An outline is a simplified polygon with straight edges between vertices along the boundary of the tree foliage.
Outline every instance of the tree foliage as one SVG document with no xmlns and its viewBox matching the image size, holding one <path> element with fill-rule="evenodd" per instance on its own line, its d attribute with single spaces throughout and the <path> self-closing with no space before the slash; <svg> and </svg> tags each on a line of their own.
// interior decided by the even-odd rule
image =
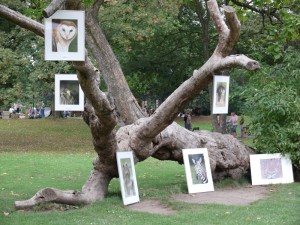
<svg viewBox="0 0 300 225">
<path fill-rule="evenodd" d="M 0 98 L 0 107 L 6 110 L 14 103 L 18 102 L 27 107 L 35 105 L 41 101 L 50 106 L 52 101 L 54 89 L 53 81 L 54 81 L 54 73 L 65 73 L 74 71 L 68 63 L 64 62 L 46 62 L 44 59 L 44 43 L 42 39 L 22 28 L 16 26 L 1 19 L 1 24 L 8 24 L 5 26 L 0 28 L 1 32 L 0 39 L 1 56 L 0 54 L 0 89 L 1 93 Z"/>
<path fill-rule="evenodd" d="M 255 140 L 254 138 L 256 149 L 260 152 L 266 152 L 273 153 L 278 152 L 290 155 L 295 165 L 300 166 L 300 122 L 299 118 L 300 106 L 300 88 L 299 84 L 300 78 L 300 61 L 298 55 L 295 51 L 290 50 L 286 51 L 283 62 L 274 66 L 264 66 L 260 73 L 252 74 L 247 88 L 243 95 L 245 97 L 248 108 L 248 112 L 252 118 L 252 124 L 251 128 L 255 131 Z"/>
</svg>

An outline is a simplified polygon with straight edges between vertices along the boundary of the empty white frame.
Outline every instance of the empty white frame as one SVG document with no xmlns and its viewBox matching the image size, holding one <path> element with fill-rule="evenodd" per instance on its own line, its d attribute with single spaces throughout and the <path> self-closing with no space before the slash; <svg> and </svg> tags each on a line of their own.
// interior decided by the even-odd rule
<svg viewBox="0 0 300 225">
<path fill-rule="evenodd" d="M 207 148 L 197 148 L 195 149 L 184 149 L 182 150 L 187 182 L 188 190 L 189 193 L 194 193 L 203 192 L 214 191 L 214 187 L 212 177 L 210 165 Z"/>
<path fill-rule="evenodd" d="M 283 156 L 278 153 L 273 154 L 260 154 L 250 155 L 250 163 L 251 171 L 252 185 L 264 185 L 269 184 L 286 183 L 290 183 L 294 182 L 292 166 L 291 159 L 287 156 Z"/>
<path fill-rule="evenodd" d="M 229 81 L 230 77 L 228 76 L 223 76 L 215 75 L 213 79 L 213 98 L 212 113 L 215 114 L 227 114 L 228 112 L 229 91 Z"/>
<path fill-rule="evenodd" d="M 55 77 L 55 110 L 58 111 L 83 111 L 84 109 L 84 94 L 79 84 L 78 79 L 76 74 L 56 74 Z"/>
<path fill-rule="evenodd" d="M 135 168 L 133 159 L 133 155 L 131 151 L 126 151 L 128 152 L 117 152 L 117 162 L 120 181 L 121 191 L 123 203 L 125 205 L 132 204 L 138 202 L 139 202 L 139 195 L 136 177 Z"/>
<path fill-rule="evenodd" d="M 85 61 L 85 24 L 84 20 L 85 16 L 85 11 L 65 10 L 59 10 L 50 17 L 45 19 L 45 60 L 55 60 L 78 61 Z"/>
</svg>

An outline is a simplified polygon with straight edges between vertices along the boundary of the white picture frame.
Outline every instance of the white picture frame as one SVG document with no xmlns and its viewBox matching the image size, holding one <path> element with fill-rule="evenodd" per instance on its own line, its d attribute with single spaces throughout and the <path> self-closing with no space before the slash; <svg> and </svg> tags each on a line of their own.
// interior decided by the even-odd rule
<svg viewBox="0 0 300 225">
<path fill-rule="evenodd" d="M 229 83 L 230 77 L 228 76 L 224 76 L 216 75 L 214 76 L 213 77 L 213 99 L 212 110 L 212 114 L 228 114 L 229 91 Z"/>
<path fill-rule="evenodd" d="M 292 163 L 288 155 L 283 156 L 279 153 L 275 153 L 273 154 L 256 154 L 250 155 L 250 163 L 251 173 L 252 185 L 266 185 L 270 184 L 289 183 L 293 183 L 294 181 Z"/>
<path fill-rule="evenodd" d="M 188 193 L 194 193 L 214 191 L 214 186 L 212 176 L 208 154 L 207 148 L 197 148 L 193 149 L 182 149 L 186 176 L 187 183 L 188 189 Z"/>
<path fill-rule="evenodd" d="M 58 111 L 84 111 L 84 94 L 81 88 L 76 74 L 56 74 L 55 77 L 55 110 Z"/>
<path fill-rule="evenodd" d="M 50 60 L 81 61 L 85 60 L 85 11 L 65 10 L 57 10 L 50 18 L 45 18 L 44 22 L 45 26 L 45 60 Z"/>
<path fill-rule="evenodd" d="M 139 193 L 137 183 L 135 168 L 132 151 L 127 151 L 125 152 L 117 152 L 117 161 L 121 191 L 123 203 L 125 205 L 133 204 L 134 203 L 139 202 Z"/>
</svg>

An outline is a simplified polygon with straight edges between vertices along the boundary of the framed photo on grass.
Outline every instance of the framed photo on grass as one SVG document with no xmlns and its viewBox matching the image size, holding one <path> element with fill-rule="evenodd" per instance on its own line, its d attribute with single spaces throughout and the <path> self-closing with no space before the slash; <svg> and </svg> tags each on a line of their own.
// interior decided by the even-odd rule
<svg viewBox="0 0 300 225">
<path fill-rule="evenodd" d="M 85 20 L 84 22 L 85 15 L 85 11 L 65 10 L 59 10 L 50 17 L 45 19 L 45 60 L 55 60 L 78 61 L 85 61 Z"/>
<path fill-rule="evenodd" d="M 260 154 L 250 155 L 250 163 L 251 171 L 252 185 L 264 185 L 271 184 L 286 183 L 290 183 L 294 182 L 292 166 L 291 160 L 288 156 L 284 156 L 279 153 L 273 154 Z"/>
<path fill-rule="evenodd" d="M 214 114 L 227 114 L 228 112 L 229 89 L 229 76 L 223 76 L 215 75 L 213 79 L 213 103 L 212 112 Z"/>
<path fill-rule="evenodd" d="M 133 155 L 131 151 L 126 151 L 128 152 L 117 152 L 117 162 L 120 181 L 121 191 L 124 206 L 125 205 L 127 205 L 139 202 L 139 195 L 136 177 L 135 168 L 133 159 Z"/>
<path fill-rule="evenodd" d="M 83 111 L 84 109 L 84 94 L 79 84 L 78 79 L 76 74 L 56 74 L 55 77 L 55 110 L 58 111 Z"/>
<path fill-rule="evenodd" d="M 203 192 L 214 191 L 214 187 L 212 177 L 210 165 L 207 148 L 198 148 L 194 149 L 183 149 L 183 157 L 185 168 L 187 182 L 188 190 L 189 193 L 194 193 Z"/>
</svg>

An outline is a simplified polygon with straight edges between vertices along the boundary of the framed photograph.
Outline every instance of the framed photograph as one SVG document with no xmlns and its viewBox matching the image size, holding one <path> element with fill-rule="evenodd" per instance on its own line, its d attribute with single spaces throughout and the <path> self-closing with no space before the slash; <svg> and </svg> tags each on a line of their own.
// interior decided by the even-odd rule
<svg viewBox="0 0 300 225">
<path fill-rule="evenodd" d="M 251 171 L 252 185 L 264 185 L 271 184 L 286 183 L 290 183 L 294 182 L 292 166 L 291 160 L 288 156 L 284 156 L 278 153 L 273 154 L 260 154 L 250 155 L 250 165 Z"/>
<path fill-rule="evenodd" d="M 56 74 L 55 77 L 55 110 L 58 111 L 83 111 L 84 109 L 84 94 L 79 84 L 78 79 L 76 74 Z"/>
<path fill-rule="evenodd" d="M 213 79 L 213 102 L 212 113 L 215 114 L 227 114 L 228 112 L 229 89 L 229 81 L 230 77 L 228 76 L 223 76 L 215 75 Z"/>
<path fill-rule="evenodd" d="M 198 148 L 194 149 L 183 149 L 183 157 L 186 175 L 188 190 L 189 193 L 194 193 L 214 191 L 214 187 L 212 177 L 210 165 L 207 148 Z"/>
<path fill-rule="evenodd" d="M 51 60 L 80 61 L 84 61 L 85 59 L 85 11 L 65 10 L 59 10 L 50 17 L 45 19 L 45 60 Z"/>
<path fill-rule="evenodd" d="M 124 206 L 125 205 L 127 205 L 139 202 L 139 195 L 136 177 L 135 168 L 133 159 L 133 155 L 131 151 L 126 151 L 128 152 L 117 152 L 117 162 L 120 181 L 121 191 Z"/>
</svg>

